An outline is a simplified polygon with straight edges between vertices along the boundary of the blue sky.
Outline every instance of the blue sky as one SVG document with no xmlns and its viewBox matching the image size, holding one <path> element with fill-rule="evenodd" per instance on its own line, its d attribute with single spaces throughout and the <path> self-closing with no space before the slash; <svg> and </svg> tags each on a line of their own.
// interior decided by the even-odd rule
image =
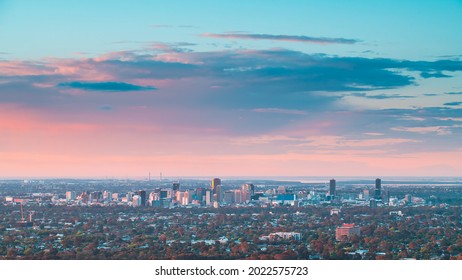
<svg viewBox="0 0 462 280">
<path fill-rule="evenodd" d="M 213 48 L 208 44 L 218 44 L 223 45 L 231 42 L 223 40 L 206 40 L 197 35 L 207 32 L 217 33 L 238 31 L 252 33 L 302 35 L 308 35 L 316 37 L 337 37 L 358 39 L 363 43 L 352 46 L 307 46 L 303 44 L 281 44 L 281 42 L 235 42 L 239 46 L 249 46 L 262 48 L 288 46 L 297 50 L 345 55 L 354 55 L 366 51 L 371 51 L 370 55 L 407 59 L 424 58 L 428 59 L 443 55 L 458 55 L 462 39 L 455 32 L 462 23 L 460 15 L 462 8 L 462 1 L 378 1 L 374 3 L 367 1 L 105 1 L 48 1 L 2 1 L 0 20 L 2 27 L 2 47 L 11 57 L 22 58 L 30 57 L 35 58 L 46 57 L 54 54 L 58 56 L 70 56 L 78 52 L 98 54 L 154 41 L 171 42 L 193 42 L 199 44 L 195 49 L 200 50 Z"/>
<path fill-rule="evenodd" d="M 19 176 L 24 172 L 36 176 L 102 176 L 124 173 L 133 176 L 162 169 L 166 175 L 282 175 L 332 176 L 339 175 L 427 175 L 440 176 L 461 174 L 462 138 L 462 70 L 461 51 L 462 1 L 29 1 L 0 1 L 0 130 L 0 153 L 4 159 L 0 177 Z"/>
</svg>

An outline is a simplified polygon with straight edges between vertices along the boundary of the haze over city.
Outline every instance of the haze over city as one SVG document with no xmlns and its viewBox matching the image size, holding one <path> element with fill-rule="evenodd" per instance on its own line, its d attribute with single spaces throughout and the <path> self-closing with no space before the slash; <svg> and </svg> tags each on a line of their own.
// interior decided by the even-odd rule
<svg viewBox="0 0 462 280">
<path fill-rule="evenodd" d="M 167 176 L 369 176 L 460 176 L 462 172 L 462 69 L 461 52 L 462 1 L 448 1 L 200 1 L 0 1 L 0 120 L 0 177 L 136 177 L 163 172 Z"/>
</svg>

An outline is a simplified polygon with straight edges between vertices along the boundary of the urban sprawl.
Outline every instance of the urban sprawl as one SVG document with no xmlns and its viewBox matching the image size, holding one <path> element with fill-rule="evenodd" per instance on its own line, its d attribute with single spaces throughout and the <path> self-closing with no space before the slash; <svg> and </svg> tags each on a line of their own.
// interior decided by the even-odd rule
<svg viewBox="0 0 462 280">
<path fill-rule="evenodd" d="M 196 179 L 177 181 L 166 179 L 162 180 L 0 180 L 0 259 L 359 259 L 462 259 L 462 185 L 458 183 L 390 182 L 382 184 L 382 179 L 338 182 L 334 179 L 324 183 L 311 183 L 264 180 L 246 181 L 214 178 L 208 181 Z"/>
</svg>

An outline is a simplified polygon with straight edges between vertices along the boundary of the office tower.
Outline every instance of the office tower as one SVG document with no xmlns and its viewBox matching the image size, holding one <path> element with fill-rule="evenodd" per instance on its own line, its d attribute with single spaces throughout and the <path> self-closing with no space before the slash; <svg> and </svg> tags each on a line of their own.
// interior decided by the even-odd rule
<svg viewBox="0 0 462 280">
<path fill-rule="evenodd" d="M 140 191 L 135 192 L 137 196 L 138 194 L 140 197 L 140 202 L 143 207 L 146 203 L 146 191 L 142 190 L 138 190 Z"/>
<path fill-rule="evenodd" d="M 112 198 L 112 193 L 109 191 L 104 191 L 103 194 L 103 200 L 106 201 L 110 201 Z"/>
<path fill-rule="evenodd" d="M 180 183 L 178 182 L 174 183 L 173 183 L 172 187 L 173 193 L 174 194 L 178 191 L 180 190 Z"/>
<path fill-rule="evenodd" d="M 132 198 L 133 207 L 138 207 L 142 205 L 142 200 L 140 195 L 134 195 Z"/>
<path fill-rule="evenodd" d="M 102 192 L 98 191 L 95 191 L 90 193 L 90 202 L 97 202 L 101 200 L 102 198 Z"/>
<path fill-rule="evenodd" d="M 178 201 L 178 203 L 183 204 L 183 200 L 185 193 L 181 191 L 178 191 L 176 194 L 176 201 Z"/>
<path fill-rule="evenodd" d="M 249 192 L 245 191 L 241 191 L 241 202 L 244 203 L 244 202 L 248 203 L 251 199 L 251 194 Z"/>
<path fill-rule="evenodd" d="M 211 183 L 211 187 L 213 196 L 213 200 L 217 202 L 221 202 L 222 198 L 222 192 L 221 183 L 221 179 L 217 178 L 214 178 Z"/>
<path fill-rule="evenodd" d="M 242 191 L 238 189 L 234 191 L 235 195 L 234 201 L 236 202 L 234 203 L 242 203 Z"/>
<path fill-rule="evenodd" d="M 390 191 L 388 190 L 384 190 L 383 203 L 384 203 L 388 204 L 390 199 Z"/>
<path fill-rule="evenodd" d="M 377 206 L 377 201 L 373 198 L 369 200 L 369 206 L 372 208 L 376 208 Z"/>
<path fill-rule="evenodd" d="M 184 205 L 189 205 L 191 202 L 192 201 L 191 196 L 191 190 L 186 190 L 188 191 L 185 191 L 183 195 L 182 202 L 181 204 Z"/>
<path fill-rule="evenodd" d="M 206 190 L 205 193 L 205 203 L 207 206 L 211 204 L 212 197 L 212 193 L 211 190 Z"/>
<path fill-rule="evenodd" d="M 381 184 L 381 179 L 377 178 L 375 181 L 375 190 L 374 197 L 376 200 L 380 200 L 382 199 Z"/>
<path fill-rule="evenodd" d="M 216 194 L 216 190 L 217 186 L 220 186 L 221 184 L 221 179 L 217 178 L 214 178 L 211 183 L 211 188 L 213 193 Z"/>
<path fill-rule="evenodd" d="M 223 199 L 224 203 L 229 204 L 233 204 L 235 201 L 235 192 L 233 191 L 225 191 L 223 197 Z"/>
<path fill-rule="evenodd" d="M 156 201 L 160 200 L 160 196 L 159 193 L 158 193 L 154 191 L 153 191 L 151 192 L 150 192 L 148 201 L 149 201 L 150 204 L 152 204 L 152 201 Z"/>
<path fill-rule="evenodd" d="M 67 191 L 66 194 L 66 201 L 72 201 L 76 199 L 76 193 L 73 191 Z"/>
<path fill-rule="evenodd" d="M 81 202 L 87 204 L 89 201 L 89 193 L 85 191 L 79 196 L 81 201 Z"/>
<path fill-rule="evenodd" d="M 158 189 L 160 190 L 156 191 L 159 195 L 160 199 L 165 199 L 172 198 L 173 194 L 173 191 L 169 189 Z"/>
<path fill-rule="evenodd" d="M 336 181 L 335 179 L 331 179 L 330 181 L 329 190 L 329 194 L 331 197 L 331 199 L 335 197 L 336 195 Z"/>
<path fill-rule="evenodd" d="M 279 186 L 277 190 L 277 194 L 285 194 L 286 192 L 286 187 L 284 186 Z"/>
<path fill-rule="evenodd" d="M 126 195 L 126 200 L 127 202 L 132 201 L 132 198 L 134 194 L 132 193 L 134 192 L 128 192 Z"/>
<path fill-rule="evenodd" d="M 193 199 L 200 201 L 202 203 L 204 200 L 205 202 L 205 189 L 201 187 L 200 187 L 196 189 L 196 192 L 194 196 L 193 195 Z"/>
<path fill-rule="evenodd" d="M 255 189 L 254 185 L 250 183 L 247 183 L 241 186 L 241 190 L 246 192 L 250 194 L 250 196 L 253 196 L 255 191 Z"/>
<path fill-rule="evenodd" d="M 221 185 L 216 185 L 215 188 L 215 192 L 213 196 L 214 197 L 214 201 L 217 202 L 221 203 L 222 202 L 223 192 Z"/>
<path fill-rule="evenodd" d="M 412 195 L 410 194 L 406 194 L 404 199 L 407 205 L 408 204 L 412 204 L 413 200 L 412 199 Z"/>
</svg>

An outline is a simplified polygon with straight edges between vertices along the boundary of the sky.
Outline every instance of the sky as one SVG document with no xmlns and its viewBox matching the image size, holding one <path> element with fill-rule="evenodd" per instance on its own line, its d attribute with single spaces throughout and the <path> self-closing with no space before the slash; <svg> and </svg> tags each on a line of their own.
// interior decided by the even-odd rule
<svg viewBox="0 0 462 280">
<path fill-rule="evenodd" d="M 134 178 L 162 172 L 167 177 L 211 176 L 460 176 L 462 172 L 462 38 L 462 1 L 295 1 L 172 1 L 51 1 L 0 1 L 0 178 L 27 177 L 97 177 Z"/>
</svg>

